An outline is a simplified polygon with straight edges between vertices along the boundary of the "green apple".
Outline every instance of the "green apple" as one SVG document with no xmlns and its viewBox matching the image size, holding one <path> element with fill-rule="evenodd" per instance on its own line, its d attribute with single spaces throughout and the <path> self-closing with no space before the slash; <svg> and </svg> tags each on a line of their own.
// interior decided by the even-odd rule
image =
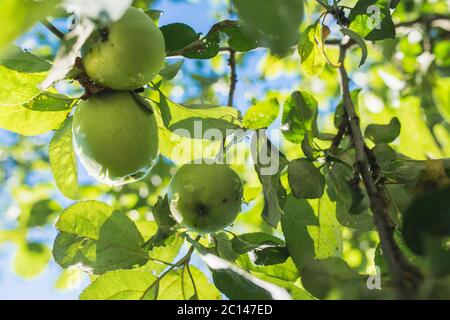
<svg viewBox="0 0 450 320">
<path fill-rule="evenodd" d="M 168 198 L 172 215 L 179 224 L 193 231 L 200 233 L 209 233 L 218 231 L 223 229 L 232 223 L 240 212 L 243 193 L 242 183 L 240 178 L 236 172 L 224 164 L 185 164 L 179 169 L 170 182 L 168 193 Z"/>
<path fill-rule="evenodd" d="M 142 178 L 149 172 L 158 154 L 158 131 L 155 116 L 149 109 L 128 92 L 108 91 L 103 91 L 92 96 L 86 101 L 79 103 L 74 113 L 73 126 L 73 140 L 76 153 L 89 174 L 104 183 L 111 185 L 120 185 L 132 182 Z"/>
<path fill-rule="evenodd" d="M 106 29 L 101 31 L 96 31 L 88 40 L 82 50 L 83 64 L 86 72 L 89 77 L 97 83 L 105 87 L 117 90 L 130 90 L 140 88 L 146 84 L 157 75 L 164 65 L 165 55 L 165 41 L 162 33 L 152 20 L 141 10 L 131 7 L 126 12 L 123 17 Z"/>
</svg>

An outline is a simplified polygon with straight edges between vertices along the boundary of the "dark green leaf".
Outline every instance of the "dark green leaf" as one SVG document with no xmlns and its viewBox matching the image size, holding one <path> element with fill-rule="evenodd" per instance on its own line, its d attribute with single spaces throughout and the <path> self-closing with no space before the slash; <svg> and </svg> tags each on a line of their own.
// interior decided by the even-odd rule
<svg viewBox="0 0 450 320">
<path fill-rule="evenodd" d="M 361 48 L 362 54 L 359 66 L 363 65 L 366 60 L 368 55 L 368 51 L 366 43 L 358 33 L 350 29 L 341 29 L 342 34 L 346 35 L 356 43 Z"/>
<path fill-rule="evenodd" d="M 262 245 L 269 244 L 273 244 L 283 246 L 284 242 L 280 239 L 272 235 L 266 233 L 260 232 L 256 232 L 254 233 L 250 233 L 241 235 L 233 238 L 232 243 L 233 250 L 239 254 L 243 254 L 253 250 Z"/>
<path fill-rule="evenodd" d="M 48 200 L 42 200 L 34 203 L 31 209 L 29 218 L 27 222 L 27 226 L 30 227 L 43 226 L 50 222 L 52 217 L 63 208 L 56 202 L 52 200 L 46 199 Z"/>
<path fill-rule="evenodd" d="M 200 39 L 200 34 L 196 33 L 194 29 L 187 25 L 182 23 L 172 23 L 174 24 L 165 25 L 159 28 L 164 35 L 165 41 L 166 52 L 175 52 L 183 49 L 190 44 Z"/>
<path fill-rule="evenodd" d="M 350 26 L 351 29 L 360 34 L 367 40 L 372 41 L 381 40 L 389 38 L 395 38 L 395 27 L 393 23 L 389 6 L 390 1 L 384 0 L 360 0 L 350 12 L 349 16 Z"/>
<path fill-rule="evenodd" d="M 319 299 L 326 299 L 333 289 L 336 289 L 349 297 L 354 290 L 368 290 L 366 287 L 366 279 L 351 269 L 343 260 L 336 258 L 330 258 L 322 260 L 312 260 L 307 263 L 302 270 L 302 283 L 305 289 L 307 290 Z"/>
<path fill-rule="evenodd" d="M 180 70 L 184 62 L 184 60 L 181 60 L 177 62 L 172 64 L 168 64 L 161 70 L 159 74 L 163 77 L 163 79 L 168 81 L 171 80 L 176 77 L 176 76 Z"/>
<path fill-rule="evenodd" d="M 319 198 L 323 195 L 325 183 L 325 178 L 320 171 L 320 169 L 314 166 L 312 162 L 306 159 L 298 159 L 290 162 L 288 166 L 288 181 L 293 193 L 296 198 L 301 198 L 312 199 Z"/>
<path fill-rule="evenodd" d="M 261 5 L 261 0 L 234 0 L 233 2 L 237 10 L 240 17 L 255 37 L 261 36 L 263 42 L 267 43 L 274 54 L 282 55 L 286 54 L 289 50 L 296 42 L 298 38 L 298 32 L 300 24 L 303 19 L 303 0 L 264 0 L 264 5 Z"/>
<path fill-rule="evenodd" d="M 233 21 L 233 23 L 223 23 L 220 28 L 220 31 L 225 33 L 228 37 L 228 43 L 229 47 L 236 51 L 241 52 L 246 52 L 256 48 L 258 44 L 256 39 L 245 29 L 239 21 Z"/>
<path fill-rule="evenodd" d="M 382 125 L 372 124 L 367 127 L 365 131 L 365 137 L 371 140 L 376 143 L 389 143 L 395 140 L 399 136 L 401 127 L 400 120 L 395 116 L 390 122 L 390 123 L 386 125 Z"/>
<path fill-rule="evenodd" d="M 306 133 L 307 132 L 313 131 L 316 125 L 318 103 L 312 95 L 303 91 L 296 91 L 287 99 L 283 107 L 282 124 L 282 129 L 284 137 L 288 140 L 294 143 L 300 144 L 303 140 Z"/>
<path fill-rule="evenodd" d="M 254 263 L 257 265 L 266 265 L 264 266 L 271 265 L 280 264 L 285 262 L 289 256 L 289 253 L 286 247 L 282 247 L 277 245 L 262 245 L 257 248 L 252 252 L 254 256 Z"/>
<path fill-rule="evenodd" d="M 450 195 L 450 186 L 424 195 L 412 202 L 404 217 L 402 232 L 406 243 L 415 254 L 425 255 L 428 241 L 433 241 L 433 238 L 444 240 L 450 236 L 450 207 L 448 203 Z"/>
<path fill-rule="evenodd" d="M 183 55 L 188 58 L 193 59 L 210 59 L 216 56 L 219 52 L 220 36 L 219 32 L 213 32 L 201 39 L 201 46 L 197 49 L 189 50 L 185 53 Z"/>
<path fill-rule="evenodd" d="M 255 165 L 255 169 L 258 175 L 260 181 L 263 187 L 264 199 L 264 207 L 262 215 L 264 220 L 271 226 L 275 228 L 279 223 L 282 213 L 281 207 L 283 204 L 286 192 L 280 181 L 280 175 L 286 166 L 288 162 L 286 158 L 270 141 L 265 135 L 260 132 L 254 135 L 252 143 L 252 155 Z"/>
</svg>

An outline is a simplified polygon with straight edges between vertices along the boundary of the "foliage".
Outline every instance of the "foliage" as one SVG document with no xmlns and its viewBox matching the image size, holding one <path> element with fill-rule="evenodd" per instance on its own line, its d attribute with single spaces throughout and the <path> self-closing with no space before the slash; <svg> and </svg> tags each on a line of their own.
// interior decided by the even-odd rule
<svg viewBox="0 0 450 320">
<path fill-rule="evenodd" d="M 164 25 L 155 1 L 133 1 L 134 6 L 143 9 L 157 23 L 165 39 L 166 55 L 171 58 L 157 76 L 144 87 L 129 91 L 137 105 L 154 114 L 158 127 L 159 157 L 145 178 L 122 186 L 108 186 L 89 178 L 78 162 L 73 144 L 72 115 L 80 102 L 105 89 L 87 77 L 80 62 L 80 49 L 95 29 L 102 31 L 121 17 L 132 1 L 107 1 L 80 9 L 74 26 L 62 32 L 55 28 L 70 20 L 69 3 L 77 5 L 86 1 L 70 0 L 21 1 L 7 0 L 0 4 L 0 192 L 0 248 L 10 242 L 16 247 L 13 269 L 22 278 L 34 278 L 44 271 L 52 259 L 63 269 L 55 287 L 68 288 L 88 274 L 90 283 L 80 294 L 80 299 L 311 299 L 448 299 L 450 268 L 450 205 L 450 103 L 448 9 L 447 2 L 364 0 L 337 1 L 263 0 L 223 0 L 217 12 L 217 20 L 204 35 L 182 21 Z M 243 181 L 243 205 L 236 221 L 224 230 L 201 236 L 177 224 L 172 215 L 170 199 L 166 195 L 170 179 L 183 164 L 202 158 L 226 160 Z M 16 46 L 25 34 L 41 39 L 31 51 Z M 36 230 L 55 230 L 58 234 L 51 242 L 32 238 Z M 380 277 L 380 288 L 373 289 L 368 284 L 371 276 Z M 277 159 L 274 170 L 267 173 L 272 163 L 263 162 L 267 154 Z M 30 29 L 41 22 L 52 34 L 40 28 Z M 210 185 L 222 184 L 211 177 Z M 60 37 L 57 47 L 54 43 L 54 36 Z"/>
</svg>

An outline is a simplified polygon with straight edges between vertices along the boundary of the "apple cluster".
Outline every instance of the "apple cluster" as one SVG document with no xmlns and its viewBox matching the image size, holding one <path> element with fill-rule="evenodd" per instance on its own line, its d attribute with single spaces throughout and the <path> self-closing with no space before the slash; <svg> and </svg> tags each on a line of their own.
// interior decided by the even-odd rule
<svg viewBox="0 0 450 320">
<path fill-rule="evenodd" d="M 154 78 L 163 67 L 165 58 L 165 40 L 161 31 L 149 17 L 141 10 L 131 7 L 125 13 L 123 17 L 107 28 L 93 33 L 82 49 L 82 59 L 84 70 L 91 80 L 105 89 L 91 96 L 86 100 L 79 103 L 75 111 L 73 123 L 73 136 L 75 152 L 89 175 L 106 184 L 117 186 L 136 181 L 145 177 L 152 167 L 158 155 L 159 140 L 157 124 L 153 110 L 140 99 L 135 90 L 144 86 Z M 228 226 L 234 221 L 241 208 L 243 192 L 241 180 L 236 172 L 224 164 L 185 164 L 177 172 L 170 182 L 168 193 L 168 199 L 171 213 L 178 224 L 198 233 L 206 233 L 215 232 Z"/>
<path fill-rule="evenodd" d="M 158 154 L 158 133 L 156 120 L 153 112 L 138 99 L 132 91 L 145 85 L 157 75 L 164 65 L 165 55 L 165 41 L 162 33 L 153 21 L 141 10 L 130 7 L 120 19 L 105 29 L 95 31 L 88 40 L 82 49 L 82 61 L 85 72 L 95 83 L 105 88 L 100 92 L 79 103 L 74 114 L 73 131 L 75 150 L 81 162 L 91 176 L 109 185 L 120 185 L 138 180 L 147 174 Z"/>
</svg>

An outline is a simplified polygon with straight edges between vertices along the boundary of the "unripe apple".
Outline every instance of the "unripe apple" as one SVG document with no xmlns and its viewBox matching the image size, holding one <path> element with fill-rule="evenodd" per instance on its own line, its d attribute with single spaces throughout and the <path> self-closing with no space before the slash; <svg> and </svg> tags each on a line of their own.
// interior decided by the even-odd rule
<svg viewBox="0 0 450 320">
<path fill-rule="evenodd" d="M 154 78 L 163 67 L 165 58 L 165 41 L 162 33 L 152 20 L 142 11 L 131 6 L 126 12 L 121 19 L 114 23 L 108 28 L 104 30 L 94 32 L 83 47 L 82 52 L 84 69 L 89 77 L 97 83 L 105 87 L 117 90 L 130 90 L 139 88 L 147 84 L 150 80 Z"/>
<path fill-rule="evenodd" d="M 149 172 L 158 154 L 158 131 L 154 113 L 128 92 L 108 91 L 103 91 L 92 96 L 86 101 L 79 103 L 74 114 L 73 125 L 73 139 L 76 153 L 89 174 L 104 183 L 111 185 L 120 185 L 141 179 Z"/>
<path fill-rule="evenodd" d="M 181 225 L 193 231 L 200 233 L 209 233 L 218 231 L 223 229 L 229 225 L 234 221 L 241 209 L 243 191 L 241 179 L 235 171 L 223 164 L 184 164 L 177 172 L 172 179 L 169 186 L 168 196 L 171 212 L 176 221 Z"/>
</svg>

